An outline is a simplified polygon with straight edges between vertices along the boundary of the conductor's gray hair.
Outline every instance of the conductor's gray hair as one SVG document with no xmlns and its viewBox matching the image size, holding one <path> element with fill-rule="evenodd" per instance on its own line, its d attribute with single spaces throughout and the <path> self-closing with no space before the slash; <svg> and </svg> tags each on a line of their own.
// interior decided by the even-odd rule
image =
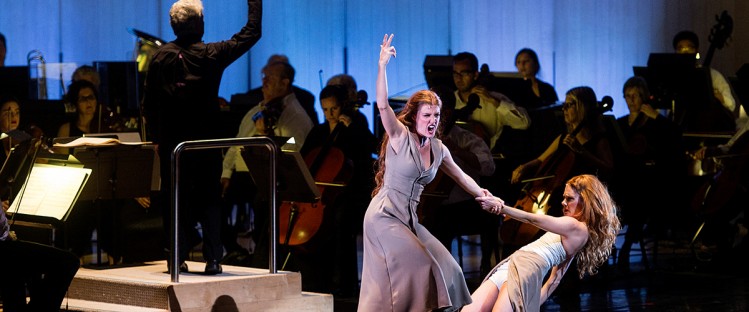
<svg viewBox="0 0 749 312">
<path fill-rule="evenodd" d="M 199 34 L 202 36 L 203 28 L 203 5 L 201 0 L 179 0 L 174 3 L 169 11 L 170 19 L 170 23 L 176 36 L 178 37 L 186 35 Z"/>
</svg>

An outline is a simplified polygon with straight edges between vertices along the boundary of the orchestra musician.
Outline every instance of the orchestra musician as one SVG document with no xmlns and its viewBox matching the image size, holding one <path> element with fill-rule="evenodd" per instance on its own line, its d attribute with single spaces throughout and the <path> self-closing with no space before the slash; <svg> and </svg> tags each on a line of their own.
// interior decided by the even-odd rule
<svg viewBox="0 0 749 312">
<path fill-rule="evenodd" d="M 731 117 L 732 115 L 735 125 L 736 130 L 749 119 L 745 110 L 734 98 L 730 85 L 722 74 L 710 66 L 709 70 L 715 98 L 722 106 Z M 681 54 L 697 54 L 699 50 L 699 39 L 696 33 L 688 30 L 678 32 L 674 37 L 672 44 L 675 52 Z M 696 63 L 697 67 L 701 65 Z"/>
<path fill-rule="evenodd" d="M 699 164 L 707 175 L 706 177 L 696 176 L 689 177 L 690 181 L 698 185 L 692 203 L 693 209 L 697 214 L 697 221 L 704 221 L 704 227 L 701 231 L 705 249 L 712 250 L 715 246 L 719 255 L 724 256 L 728 250 L 732 249 L 733 241 L 739 241 L 733 234 L 746 233 L 746 229 L 741 222 L 735 222 L 736 214 L 742 211 L 743 204 L 739 204 L 745 197 L 741 190 L 746 181 L 741 177 L 746 159 L 740 155 L 744 153 L 746 145 L 741 138 L 743 129 L 749 121 L 745 108 L 735 99 L 731 86 L 722 74 L 710 65 L 714 50 L 722 47 L 730 35 L 732 27 L 727 26 L 733 23 L 725 10 L 711 31 L 707 56 L 702 60 L 702 65 L 695 60 L 696 67 L 708 68 L 715 100 L 719 105 L 709 106 L 710 110 L 700 111 L 693 117 L 695 123 L 707 129 L 695 129 L 704 132 L 719 131 L 731 132 L 732 136 L 728 142 L 723 141 L 719 143 L 698 135 L 687 143 L 687 149 L 691 151 L 692 164 Z M 689 30 L 682 30 L 675 35 L 672 42 L 675 52 L 685 54 L 698 54 L 701 42 L 697 34 Z M 710 169 L 706 164 L 718 164 Z"/>
<path fill-rule="evenodd" d="M 666 218 L 673 210 L 667 208 L 676 196 L 679 184 L 685 177 L 684 149 L 681 130 L 674 122 L 659 113 L 650 103 L 651 97 L 645 78 L 636 76 L 628 78 L 623 87 L 623 93 L 629 113 L 616 120 L 626 143 L 622 160 L 617 168 L 616 188 L 621 196 L 617 196 L 617 201 L 621 207 L 622 223 L 628 225 L 625 237 L 617 256 L 617 266 L 624 272 L 629 271 L 629 255 L 632 244 L 642 242 L 644 226 L 652 227 L 656 236 L 665 224 Z M 629 196 L 636 193 L 643 197 Z"/>
<path fill-rule="evenodd" d="M 529 48 L 523 48 L 517 52 L 515 59 L 515 65 L 519 74 L 527 81 L 531 83 L 529 85 L 534 97 L 527 103 L 517 103 L 528 109 L 533 109 L 553 104 L 558 101 L 558 96 L 553 86 L 539 79 L 538 74 L 540 70 L 540 63 L 537 55 L 535 51 Z"/>
<path fill-rule="evenodd" d="M 113 130 L 103 122 L 101 106 L 99 103 L 99 97 L 98 90 L 95 84 L 85 79 L 81 79 L 71 83 L 66 94 L 66 100 L 75 107 L 76 112 L 72 119 L 59 127 L 57 134 L 57 138 L 74 137 L 80 137 L 86 134 L 108 132 Z M 69 154 L 70 150 L 67 148 L 54 147 L 54 152 L 61 154 Z"/>
<path fill-rule="evenodd" d="M 344 296 L 351 296 L 358 293 L 358 274 L 356 237 L 361 227 L 364 212 L 369 203 L 374 179 L 372 155 L 377 151 L 378 140 L 366 126 L 352 117 L 356 113 L 346 88 L 341 85 L 328 85 L 322 89 L 319 96 L 326 121 L 317 125 L 310 131 L 300 152 L 305 159 L 314 162 L 321 157 L 331 157 L 324 154 L 326 147 L 339 149 L 345 157 L 341 168 L 338 173 L 342 180 L 347 180 L 346 186 L 340 187 L 325 187 L 321 197 L 331 199 L 325 200 L 324 214 L 320 231 L 315 236 L 315 247 L 300 255 L 300 270 L 308 281 L 305 290 L 328 292 Z M 337 165 L 326 166 L 324 162 L 322 167 L 317 170 L 336 170 Z"/>
<path fill-rule="evenodd" d="M 78 68 L 74 74 L 74 80 L 68 88 L 68 92 L 65 97 L 67 102 L 75 106 L 76 112 L 72 119 L 59 127 L 56 138 L 81 137 L 88 134 L 115 132 L 120 130 L 112 120 L 109 110 L 99 103 L 99 95 L 97 85 L 99 78 L 98 74 L 92 67 L 85 65 Z M 114 220 L 119 223 L 126 216 L 119 214 L 127 210 L 111 209 L 98 209 L 94 200 L 78 200 L 60 234 L 69 236 L 66 240 L 71 251 L 83 259 L 86 254 L 91 251 L 90 245 L 92 232 L 96 229 L 98 241 L 102 250 L 106 250 L 110 265 L 120 263 L 123 256 L 118 248 L 114 246 L 113 241 L 115 234 L 112 223 L 104 226 L 96 220 Z M 138 205 L 143 208 L 150 208 L 150 198 L 146 197 L 134 198 Z M 58 154 L 66 154 L 73 153 L 72 149 L 61 147 L 54 147 L 53 151 Z M 130 204 L 131 201 L 117 202 Z M 140 209 L 132 212 L 139 213 Z M 128 204 L 122 207 L 130 207 Z"/>
<path fill-rule="evenodd" d="M 346 74 L 337 74 L 328 79 L 326 85 L 340 85 L 346 88 L 349 103 L 352 103 L 353 110 L 352 117 L 355 123 L 364 125 L 368 128 L 368 121 L 364 115 L 359 109 L 364 105 L 369 104 L 367 101 L 367 93 L 363 90 L 358 90 L 357 83 L 353 76 Z"/>
<path fill-rule="evenodd" d="M 91 82 L 94 86 L 96 91 L 98 92 L 101 84 L 101 79 L 99 74 L 93 66 L 89 65 L 83 65 L 76 68 L 71 77 L 71 81 L 74 82 L 80 80 L 85 80 Z"/>
<path fill-rule="evenodd" d="M 703 251 L 716 252 L 722 261 L 732 258 L 732 252 L 742 245 L 749 231 L 746 219 L 749 214 L 749 206 L 745 204 L 749 196 L 749 165 L 749 122 L 745 122 L 726 143 L 712 146 L 704 146 L 687 154 L 693 159 L 701 161 L 711 160 L 718 163 L 719 170 L 713 174 L 711 178 L 705 182 L 695 195 L 699 199 L 697 207 L 693 207 L 699 220 L 704 222 L 702 245 Z M 747 252 L 745 244 L 739 251 Z"/>
<path fill-rule="evenodd" d="M 455 109 L 454 113 L 457 120 L 464 122 L 469 129 L 484 139 L 492 152 L 498 154 L 493 178 L 488 180 L 491 184 L 486 187 L 509 201 L 517 193 L 509 182 L 512 170 L 515 166 L 526 159 L 518 159 L 519 155 L 514 153 L 523 147 L 506 144 L 497 144 L 506 127 L 515 130 L 526 130 L 530 127 L 531 121 L 526 109 L 515 104 L 512 100 L 502 93 L 489 91 L 486 86 L 480 84 L 479 75 L 478 58 L 470 52 L 460 52 L 453 57 L 452 75 L 455 86 Z"/>
<path fill-rule="evenodd" d="M 68 288 L 79 268 L 79 261 L 77 256 L 67 251 L 47 245 L 22 240 L 17 238 L 10 228 L 11 223 L 6 215 L 9 205 L 8 199 L 3 198 L 0 213 L 0 255 L 0 268 L 3 268 L 2 279 L 0 283 L 0 294 L 4 311 L 59 311 Z M 30 297 L 27 303 L 27 290 Z"/>
<path fill-rule="evenodd" d="M 530 124 L 530 120 L 525 109 L 517 106 L 505 95 L 495 92 L 488 91 L 486 87 L 478 83 L 479 73 L 478 60 L 475 55 L 469 52 L 460 52 L 453 57 L 453 80 L 457 89 L 455 93 L 456 104 L 455 108 L 458 120 L 471 120 L 480 124 L 486 132 L 485 139 L 493 151 L 497 140 L 500 136 L 504 127 L 508 126 L 514 129 L 527 129 Z M 471 95 L 478 95 L 478 102 L 471 100 Z"/>
<path fill-rule="evenodd" d="M 113 232 L 111 226 L 99 226 L 103 224 L 97 221 L 101 216 L 101 220 L 113 220 L 112 209 L 98 209 L 94 200 L 77 200 L 61 232 L 61 236 L 66 236 L 67 248 L 79 257 L 82 265 L 84 261 L 84 256 L 91 253 L 92 232 L 96 230 L 98 243 L 101 249 L 107 251 L 109 263 L 113 264 L 118 261 L 119 256 L 113 247 Z M 66 101 L 75 107 L 76 112 L 71 120 L 61 125 L 57 133 L 57 138 L 76 137 L 81 137 L 85 134 L 104 132 L 109 132 L 102 124 L 102 119 L 100 118 L 101 106 L 98 101 L 98 89 L 95 84 L 86 79 L 80 79 L 71 83 L 66 94 Z M 54 147 L 53 152 L 60 154 L 67 154 L 72 153 L 73 149 L 58 147 Z"/>
<path fill-rule="evenodd" d="M 295 74 L 294 68 L 286 62 L 275 62 L 265 66 L 262 71 L 263 75 L 262 87 L 263 99 L 258 105 L 250 109 L 242 119 L 236 137 L 270 136 L 289 137 L 294 139 L 294 144 L 285 144 L 282 148 L 297 151 L 305 144 L 305 140 L 313 125 L 311 120 L 297 99 L 292 87 Z M 240 154 L 240 148 L 231 146 L 227 151 L 223 159 L 222 171 L 220 179 L 222 187 L 222 196 L 229 196 L 233 193 L 246 191 L 251 180 L 248 168 Z M 256 244 L 251 263 L 255 266 L 267 266 L 268 239 L 268 202 L 254 200 L 253 208 L 255 219 L 255 226 L 253 240 Z"/>
<path fill-rule="evenodd" d="M 18 100 L 12 97 L 7 96 L 3 96 L 0 99 L 0 131 L 6 135 L 10 132 L 18 129 L 20 121 L 20 106 Z M 14 138 L 9 135 L 6 138 L 2 139 L 2 161 L 4 162 L 13 146 L 13 142 Z"/>
<path fill-rule="evenodd" d="M 541 68 L 538 56 L 535 51 L 529 48 L 523 48 L 517 52 L 515 59 L 515 65 L 524 82 L 515 93 L 513 100 L 517 105 L 526 108 L 532 121 L 528 131 L 519 131 L 512 129 L 508 129 L 508 139 L 500 143 L 504 145 L 511 144 L 513 153 L 519 162 L 512 164 L 512 168 L 542 152 L 545 147 L 563 130 L 563 124 L 558 117 L 557 110 L 553 109 L 559 100 L 556 90 L 552 85 L 540 79 L 539 74 Z"/>
<path fill-rule="evenodd" d="M 293 78 L 291 88 L 297 100 L 314 124 L 318 122 L 318 116 L 315 107 L 315 96 L 310 91 L 293 84 Z M 261 102 L 264 98 L 262 87 L 258 87 L 247 92 L 248 99 L 247 101 L 253 106 Z M 268 59 L 265 66 L 278 62 L 282 62 L 291 65 L 288 56 L 281 54 L 273 54 Z"/>
<path fill-rule="evenodd" d="M 595 92 L 589 87 L 583 86 L 570 89 L 566 94 L 563 110 L 567 133 L 561 134 L 552 142 L 542 154 L 528 162 L 517 167 L 512 174 L 512 183 L 520 183 L 521 179 L 530 177 L 532 173 L 559 151 L 564 150 L 572 152 L 575 157 L 569 169 L 568 177 L 557 177 L 557 179 L 563 179 L 580 174 L 595 174 L 603 181 L 613 173 L 614 161 L 611 145 L 607 136 Z"/>
<path fill-rule="evenodd" d="M 358 189 L 367 189 L 366 194 L 356 192 L 359 199 L 355 201 L 360 207 L 358 219 L 362 219 L 365 212 L 370 198 L 369 194 L 374 187 L 374 171 L 373 169 L 374 159 L 372 155 L 377 153 L 379 146 L 379 138 L 375 137 L 369 130 L 365 131 L 360 131 L 360 136 L 363 140 L 362 148 L 359 153 L 361 161 L 354 167 L 354 175 L 351 182 L 356 184 Z M 351 123 L 357 126 L 357 128 L 364 128 L 369 129 L 369 124 L 366 116 L 362 113 L 361 109 L 363 105 L 368 105 L 366 91 L 358 89 L 356 81 L 353 76 L 346 74 L 337 74 L 328 79 L 325 86 L 339 86 L 343 87 L 347 95 L 347 105 L 351 109 L 346 109 L 348 117 L 351 119 Z M 357 232 L 361 234 L 361 222 L 357 222 Z"/>
<path fill-rule="evenodd" d="M 70 252 L 51 246 L 19 239 L 11 229 L 13 215 L 8 212 L 10 203 L 10 190 L 7 182 L 0 182 L 0 191 L 2 206 L 0 213 L 0 255 L 0 266 L 3 270 L 0 280 L 0 296 L 2 300 L 2 308 L 6 311 L 58 311 L 69 286 L 79 267 L 78 257 Z M 4 135 L 18 130 L 20 119 L 19 102 L 12 98 L 3 96 L 0 100 L 0 129 Z M 10 149 L 14 144 L 12 135 L 2 140 L 3 146 L 3 164 Z M 30 298 L 27 303 L 27 292 Z M 31 135 L 27 135 L 26 139 L 30 139 Z"/>
</svg>

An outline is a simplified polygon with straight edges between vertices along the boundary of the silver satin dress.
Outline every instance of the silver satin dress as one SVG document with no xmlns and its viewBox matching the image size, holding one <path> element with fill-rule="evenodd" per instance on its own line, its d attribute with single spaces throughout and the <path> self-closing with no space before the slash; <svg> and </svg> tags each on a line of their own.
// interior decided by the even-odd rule
<svg viewBox="0 0 749 312">
<path fill-rule="evenodd" d="M 364 217 L 363 234 L 363 264 L 361 288 L 358 311 L 428 311 L 445 307 L 447 311 L 456 310 L 472 301 L 461 269 L 451 254 L 425 227 L 418 223 L 416 211 L 420 196 L 425 186 L 434 178 L 441 163 L 446 148 L 439 139 L 432 139 L 431 146 L 433 161 L 430 167 L 425 170 L 418 148 L 417 134 L 410 133 L 409 139 L 403 141 L 402 145 L 394 148 L 388 144 L 386 154 L 386 166 L 383 186 L 372 200 Z"/>
</svg>

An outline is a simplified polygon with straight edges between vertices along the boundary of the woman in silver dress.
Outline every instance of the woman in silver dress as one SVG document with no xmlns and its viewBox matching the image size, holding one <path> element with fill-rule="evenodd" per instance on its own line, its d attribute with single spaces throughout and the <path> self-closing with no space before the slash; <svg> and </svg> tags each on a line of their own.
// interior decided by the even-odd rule
<svg viewBox="0 0 749 312">
<path fill-rule="evenodd" d="M 385 35 L 381 47 L 376 85 L 377 104 L 386 134 L 381 146 L 373 198 L 365 215 L 363 233 L 363 265 L 359 311 L 407 311 L 456 310 L 470 302 L 470 294 L 461 269 L 450 253 L 426 228 L 419 224 L 416 210 L 423 187 L 429 183 L 440 168 L 468 192 L 476 197 L 489 195 L 488 191 L 482 188 L 456 165 L 448 150 L 437 137 L 439 132 L 441 100 L 434 92 L 426 90 L 419 91 L 413 94 L 397 117 L 388 102 L 386 68 L 390 58 L 397 54 L 391 43 L 394 35 Z M 488 209 L 498 211 L 498 206 Z"/>
</svg>

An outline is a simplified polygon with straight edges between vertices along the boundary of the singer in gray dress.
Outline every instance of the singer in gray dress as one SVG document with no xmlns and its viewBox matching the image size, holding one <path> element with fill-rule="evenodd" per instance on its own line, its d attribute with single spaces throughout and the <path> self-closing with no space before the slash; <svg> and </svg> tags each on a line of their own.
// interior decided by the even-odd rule
<svg viewBox="0 0 749 312">
<path fill-rule="evenodd" d="M 446 147 L 437 138 L 439 131 L 441 100 L 434 92 L 426 90 L 415 92 L 397 117 L 388 102 L 386 68 L 391 57 L 395 57 L 395 49 L 391 44 L 394 35 L 385 35 L 381 47 L 376 85 L 377 103 L 386 134 L 381 147 L 374 196 L 368 208 L 364 219 L 363 240 L 363 265 L 359 311 L 423 311 L 438 310 L 453 311 L 471 302 L 470 295 L 461 269 L 450 253 L 426 228 L 419 224 L 416 210 L 422 190 L 435 176 L 438 169 L 442 170 L 459 185 L 475 197 L 489 194 L 457 166 Z M 489 207 L 487 212 L 499 207 Z"/>
</svg>

